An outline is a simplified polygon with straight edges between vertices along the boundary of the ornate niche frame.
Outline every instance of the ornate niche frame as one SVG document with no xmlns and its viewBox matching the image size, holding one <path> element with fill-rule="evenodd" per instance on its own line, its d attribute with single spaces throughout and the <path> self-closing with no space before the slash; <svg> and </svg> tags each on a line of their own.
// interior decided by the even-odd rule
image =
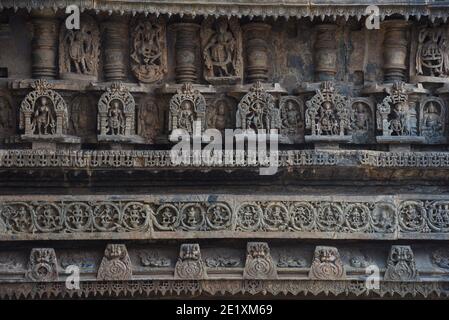
<svg viewBox="0 0 449 320">
<path fill-rule="evenodd" d="M 293 96 L 281 96 L 279 103 L 280 117 L 281 131 L 280 129 L 281 137 L 281 142 L 291 144 L 304 142 L 304 106 L 303 102 L 299 97 Z"/>
<path fill-rule="evenodd" d="M 323 81 L 316 93 L 310 100 L 306 101 L 306 107 L 305 118 L 306 130 L 310 131 L 305 136 L 305 142 L 351 143 L 353 140 L 352 129 L 353 113 L 348 98 L 338 93 L 332 81 Z"/>
<path fill-rule="evenodd" d="M 64 22 L 60 25 L 59 42 L 59 71 L 61 79 L 89 80 L 94 81 L 98 80 L 100 54 L 100 33 L 98 25 L 94 18 L 88 15 L 81 15 L 80 30 L 71 30 L 67 29 Z"/>
<path fill-rule="evenodd" d="M 168 69 L 167 60 L 166 29 L 166 20 L 160 17 L 156 18 L 152 16 L 144 19 L 141 17 L 134 20 L 132 24 L 130 59 L 131 70 L 138 81 L 145 83 L 153 83 L 162 80 L 166 74 Z"/>
<path fill-rule="evenodd" d="M 426 140 L 426 144 L 434 144 L 447 143 L 447 114 L 446 105 L 443 99 L 436 97 L 433 96 L 429 97 L 422 98 L 419 104 L 419 129 L 421 134 Z M 428 110 L 432 108 L 434 110 Z"/>
<path fill-rule="evenodd" d="M 169 101 L 169 131 L 171 135 L 174 130 L 184 130 L 190 135 L 202 133 L 206 127 L 206 108 L 207 110 L 206 100 L 199 90 L 193 89 L 193 85 L 190 83 L 185 83 Z M 198 121 L 200 125 L 200 132 L 197 132 L 198 128 L 194 126 Z"/>
<path fill-rule="evenodd" d="M 371 98 L 359 97 L 350 98 L 350 104 L 352 111 L 353 116 L 352 123 L 352 129 L 353 143 L 357 143 L 361 144 L 368 143 L 375 143 L 375 138 L 374 134 L 375 130 L 375 101 Z"/>
<path fill-rule="evenodd" d="M 405 83 L 401 81 L 393 82 L 393 85 L 389 93 L 380 104 L 377 104 L 376 113 L 377 130 L 382 134 L 376 136 L 376 141 L 379 143 L 395 144 L 406 143 L 404 144 L 416 143 L 420 144 L 425 142 L 425 138 L 420 136 L 418 128 L 418 118 L 415 104 L 409 101 L 409 95 Z"/>
<path fill-rule="evenodd" d="M 24 134 L 21 135 L 21 138 L 26 141 L 38 141 L 68 143 L 80 143 L 80 138 L 66 134 L 68 129 L 68 108 L 66 103 L 59 93 L 53 90 L 51 84 L 45 80 L 39 80 L 35 81 L 31 86 L 34 90 L 27 94 L 21 104 L 20 113 L 19 128 L 24 130 Z"/>
<path fill-rule="evenodd" d="M 128 88 L 127 88 L 120 82 L 114 82 L 102 95 L 98 102 L 98 122 L 97 124 L 99 133 L 97 137 L 98 141 L 107 142 L 143 143 L 144 143 L 144 139 L 136 134 L 135 121 L 135 101 Z"/>
<path fill-rule="evenodd" d="M 234 84 L 242 81 L 243 75 L 242 37 L 242 33 L 238 19 L 235 16 L 230 19 L 223 17 L 216 19 L 209 17 L 202 22 L 200 34 L 203 64 L 203 72 L 205 80 L 213 84 Z"/>
<path fill-rule="evenodd" d="M 271 129 L 281 130 L 280 111 L 275 105 L 275 98 L 264 89 L 261 82 L 257 81 L 243 97 L 240 101 L 237 107 L 236 120 L 236 128 L 244 130 L 253 130 L 257 132 L 259 130 L 265 130 L 268 134 Z"/>
</svg>

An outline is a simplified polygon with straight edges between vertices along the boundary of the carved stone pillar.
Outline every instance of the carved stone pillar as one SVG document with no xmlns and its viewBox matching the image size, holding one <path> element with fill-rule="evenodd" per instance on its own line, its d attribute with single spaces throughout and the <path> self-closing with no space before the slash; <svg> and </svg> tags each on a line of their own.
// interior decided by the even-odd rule
<svg viewBox="0 0 449 320">
<path fill-rule="evenodd" d="M 104 33 L 104 42 L 103 46 L 104 62 L 103 68 L 104 72 L 104 81 L 119 81 L 126 80 L 127 73 L 128 45 L 128 17 L 112 17 L 112 18 L 102 23 L 102 30 Z"/>
<path fill-rule="evenodd" d="M 390 83 L 396 81 L 406 81 L 406 73 L 407 67 L 406 62 L 408 38 L 408 30 L 409 22 L 402 20 L 391 20 L 383 22 L 382 26 L 385 30 L 384 41 L 383 45 L 384 49 L 383 54 L 384 63 L 383 67 L 384 71 L 384 82 Z"/>
<path fill-rule="evenodd" d="M 32 78 L 51 79 L 55 79 L 57 75 L 57 57 L 58 29 L 59 21 L 55 18 L 52 10 L 45 10 L 41 11 L 33 11 L 32 14 L 33 36 L 32 43 Z"/>
<path fill-rule="evenodd" d="M 265 82 L 268 80 L 268 48 L 267 39 L 272 27 L 264 23 L 254 22 L 246 24 L 243 28 L 244 32 L 244 40 L 246 52 L 246 78 L 249 83 L 254 83 L 258 81 Z"/>
<path fill-rule="evenodd" d="M 176 66 L 175 70 L 176 74 L 176 81 L 179 83 L 193 83 L 197 82 L 197 61 L 198 39 L 198 31 L 200 27 L 198 24 L 192 23 L 177 23 L 173 25 L 176 34 L 175 54 Z"/>
<path fill-rule="evenodd" d="M 337 53 L 336 34 L 336 30 L 337 26 L 332 24 L 321 24 L 316 26 L 316 39 L 314 47 L 315 55 L 315 77 L 317 81 L 321 81 L 334 80 L 337 72 Z"/>
</svg>

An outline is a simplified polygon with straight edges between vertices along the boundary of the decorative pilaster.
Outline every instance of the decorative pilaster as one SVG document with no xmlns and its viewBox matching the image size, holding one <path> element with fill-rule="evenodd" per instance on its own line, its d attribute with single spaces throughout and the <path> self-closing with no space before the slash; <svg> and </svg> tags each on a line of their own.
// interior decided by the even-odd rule
<svg viewBox="0 0 449 320">
<path fill-rule="evenodd" d="M 55 79 L 57 75 L 57 60 L 58 26 L 59 22 L 54 16 L 53 11 L 49 10 L 37 11 L 32 12 L 33 37 L 32 42 L 32 78 L 51 79 Z"/>
<path fill-rule="evenodd" d="M 244 32 L 244 42 L 246 46 L 246 78 L 248 83 L 254 83 L 258 81 L 265 82 L 268 80 L 268 48 L 267 39 L 272 27 L 264 23 L 254 22 L 246 24 L 243 28 Z"/>
<path fill-rule="evenodd" d="M 200 26 L 194 23 L 177 23 L 173 25 L 173 27 L 176 33 L 175 55 L 176 65 L 175 69 L 176 75 L 176 81 L 179 83 L 193 83 L 197 82 L 197 62 L 198 40 L 198 33 Z"/>
<path fill-rule="evenodd" d="M 104 33 L 104 42 L 103 46 L 104 60 L 104 64 L 103 68 L 104 72 L 104 81 L 119 81 L 126 80 L 128 61 L 127 63 L 128 51 L 128 18 L 124 17 L 113 17 L 102 23 L 102 30 Z"/>
<path fill-rule="evenodd" d="M 337 26 L 332 24 L 321 24 L 316 26 L 316 39 L 314 47 L 315 55 L 315 77 L 316 81 L 334 80 L 337 72 L 337 55 L 336 34 L 336 30 Z"/>
<path fill-rule="evenodd" d="M 384 49 L 383 53 L 384 63 L 383 67 L 384 71 L 384 82 L 391 83 L 395 81 L 406 81 L 406 75 L 407 67 L 406 63 L 408 38 L 408 32 L 409 22 L 402 20 L 392 20 L 388 21 L 384 21 L 382 25 L 385 30 L 384 41 L 383 45 Z"/>
</svg>

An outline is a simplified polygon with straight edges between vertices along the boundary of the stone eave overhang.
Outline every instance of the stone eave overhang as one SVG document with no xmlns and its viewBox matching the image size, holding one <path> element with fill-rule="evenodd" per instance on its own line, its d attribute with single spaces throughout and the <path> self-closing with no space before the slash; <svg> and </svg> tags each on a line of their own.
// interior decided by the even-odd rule
<svg viewBox="0 0 449 320">
<path fill-rule="evenodd" d="M 411 17 L 428 17 L 432 20 L 439 18 L 447 19 L 449 15 L 449 1 L 438 1 L 434 0 L 420 1 L 370 1 L 364 0 L 360 1 L 292 0 L 275 1 L 271 0 L 230 0 L 224 1 L 208 0 L 178 0 L 174 1 L 156 0 L 151 1 L 139 0 L 43 0 L 39 1 L 33 0 L 1 0 L 0 9 L 26 9 L 30 11 L 34 9 L 42 10 L 50 8 L 56 11 L 65 8 L 70 5 L 78 5 L 82 11 L 87 10 L 93 10 L 98 13 L 105 12 L 111 14 L 130 14 L 134 15 L 140 13 L 162 15 L 218 16 L 225 16 L 274 18 L 307 17 L 335 18 L 340 17 L 356 17 L 360 19 L 367 15 L 365 11 L 368 5 L 377 5 L 380 10 L 379 14 L 382 19 L 392 15 L 402 15 L 407 19 Z"/>
</svg>

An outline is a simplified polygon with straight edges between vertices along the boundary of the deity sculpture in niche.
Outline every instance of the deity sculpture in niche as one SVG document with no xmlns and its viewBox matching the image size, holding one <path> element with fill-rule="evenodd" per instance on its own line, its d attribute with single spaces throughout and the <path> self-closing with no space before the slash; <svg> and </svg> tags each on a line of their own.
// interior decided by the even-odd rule
<svg viewBox="0 0 449 320">
<path fill-rule="evenodd" d="M 207 110 L 206 117 L 207 128 L 213 128 L 218 130 L 222 132 L 226 129 L 234 129 L 234 123 L 235 105 L 233 100 L 229 98 L 224 96 L 220 96 L 212 102 L 212 105 L 208 106 Z"/>
<path fill-rule="evenodd" d="M 145 139 L 145 143 L 155 144 L 159 135 L 162 134 L 164 118 L 164 113 L 160 105 L 154 97 L 150 96 L 146 96 L 141 99 L 139 104 L 138 111 L 138 134 Z"/>
<path fill-rule="evenodd" d="M 194 90 L 191 83 L 185 83 L 170 100 L 169 105 L 170 109 L 169 124 L 169 131 L 172 132 L 173 130 L 180 129 L 184 130 L 190 134 L 194 134 L 195 122 L 201 126 L 201 133 L 205 129 L 206 123 L 206 102 L 203 95 L 198 90 Z"/>
<path fill-rule="evenodd" d="M 99 132 L 98 139 L 99 141 L 122 142 L 143 143 L 143 139 L 135 134 L 135 102 L 133 97 L 125 86 L 119 82 L 115 82 L 101 96 L 98 103 L 98 128 Z"/>
<path fill-rule="evenodd" d="M 75 143 L 79 143 L 79 138 L 67 135 L 68 123 L 68 108 L 63 98 L 58 93 L 51 89 L 52 85 L 45 80 L 36 80 L 32 85 L 33 90 L 25 97 L 21 104 L 20 113 L 20 129 L 24 129 L 23 139 L 28 140 L 34 140 L 41 139 L 51 140 L 68 143 L 70 142 Z"/>
<path fill-rule="evenodd" d="M 0 91 L 0 143 L 3 138 L 9 137 L 14 134 L 14 115 L 12 107 L 12 101 L 9 95 L 5 93 Z"/>
<path fill-rule="evenodd" d="M 98 26 L 94 19 L 87 15 L 81 15 L 80 29 L 67 29 L 65 22 L 61 25 L 59 39 L 59 70 L 61 78 L 72 79 L 78 79 L 97 80 L 98 76 L 100 49 L 100 34 Z"/>
<path fill-rule="evenodd" d="M 333 83 L 329 81 L 321 82 L 320 89 L 316 89 L 316 93 L 306 104 L 305 121 L 308 132 L 305 136 L 306 142 L 321 141 L 352 142 L 352 125 L 354 118 L 353 111 L 347 98 L 337 93 Z"/>
<path fill-rule="evenodd" d="M 351 98 L 350 103 L 353 114 L 352 129 L 353 138 L 353 142 L 358 143 L 362 143 L 373 142 L 374 128 L 374 103 L 372 99 L 366 98 L 362 98 L 358 97 L 356 98 Z"/>
<path fill-rule="evenodd" d="M 166 25 L 164 19 L 147 18 L 149 19 L 137 19 L 134 24 L 131 35 L 131 69 L 136 78 L 140 81 L 146 83 L 151 83 L 161 80 L 167 72 L 166 28 Z"/>
<path fill-rule="evenodd" d="M 70 112 L 71 116 L 69 120 L 69 125 L 70 131 L 77 136 L 84 138 L 96 135 L 95 129 L 96 121 L 95 116 L 96 118 L 94 107 L 95 109 L 94 102 L 90 97 L 85 95 L 76 95 L 72 100 L 70 104 Z"/>
<path fill-rule="evenodd" d="M 419 30 L 418 39 L 418 44 L 415 57 L 416 71 L 417 75 L 421 75 L 435 77 L 449 77 L 449 27 L 429 28 L 425 27 Z"/>
<path fill-rule="evenodd" d="M 215 20 L 209 16 L 202 24 L 200 36 L 201 38 L 201 44 L 204 63 L 204 76 L 207 81 L 213 83 L 235 83 L 241 80 L 243 69 L 242 46 L 242 35 L 238 20 L 235 18 L 228 19 L 222 18 Z"/>
<path fill-rule="evenodd" d="M 236 127 L 240 129 L 247 130 L 251 129 L 255 131 L 262 130 L 270 131 L 272 129 L 280 129 L 281 127 L 280 111 L 275 105 L 274 97 L 265 91 L 260 81 L 258 81 L 251 87 L 249 92 L 243 97 L 238 105 L 238 109 L 236 115 Z"/>
<path fill-rule="evenodd" d="M 377 105 L 377 129 L 382 132 L 382 136 L 377 136 L 377 142 L 391 142 L 404 141 L 419 143 L 424 141 L 423 137 L 419 136 L 417 111 L 415 105 L 409 101 L 408 93 L 404 82 L 398 81 L 393 84 L 390 94 L 383 99 L 382 103 Z"/>
<path fill-rule="evenodd" d="M 428 97 L 421 100 L 420 105 L 419 115 L 420 119 L 420 125 L 421 135 L 425 138 L 427 143 L 444 143 L 447 141 L 446 136 L 446 107 L 444 102 L 441 98 L 435 97 Z"/>
<path fill-rule="evenodd" d="M 292 96 L 284 96 L 286 97 L 281 97 L 279 105 L 280 105 L 281 134 L 288 139 L 288 142 L 293 143 L 299 143 L 303 142 L 304 132 L 304 123 L 303 119 L 304 111 L 304 107 L 302 102 L 299 98 Z"/>
</svg>

